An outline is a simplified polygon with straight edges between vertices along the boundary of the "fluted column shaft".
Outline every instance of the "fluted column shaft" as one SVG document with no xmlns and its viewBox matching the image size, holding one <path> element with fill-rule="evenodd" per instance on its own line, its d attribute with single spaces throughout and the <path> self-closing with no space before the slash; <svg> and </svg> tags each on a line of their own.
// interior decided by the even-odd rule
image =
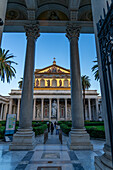
<svg viewBox="0 0 113 170">
<path fill-rule="evenodd" d="M 44 105 L 44 99 L 41 99 L 41 120 L 43 120 L 43 111 L 44 107 L 43 109 Z"/>
<path fill-rule="evenodd" d="M 19 121 L 20 109 L 20 99 L 18 99 L 17 112 L 17 120 Z"/>
<path fill-rule="evenodd" d="M 91 120 L 91 108 L 90 99 L 88 99 L 88 106 L 89 116 L 89 120 Z"/>
<path fill-rule="evenodd" d="M 81 79 L 80 69 L 79 56 L 78 44 L 78 40 L 80 29 L 81 28 L 73 25 L 69 25 L 68 24 L 66 32 L 67 31 L 66 37 L 67 36 L 70 42 L 70 63 L 71 79 L 71 105 L 72 121 L 72 128 L 75 129 L 82 129 L 84 126 L 83 108 L 82 97 Z"/>
<path fill-rule="evenodd" d="M 12 114 L 12 109 L 13 103 L 13 99 L 10 99 L 9 106 L 9 114 Z"/>
<path fill-rule="evenodd" d="M 3 102 L 1 108 L 1 113 L 0 118 L 2 121 L 3 111 Z"/>
<path fill-rule="evenodd" d="M 59 112 L 59 99 L 57 99 L 57 120 L 58 122 L 60 117 Z"/>
<path fill-rule="evenodd" d="M 6 117 L 8 108 L 8 104 L 5 104 L 4 115 L 3 116 L 3 120 L 6 120 Z"/>
<path fill-rule="evenodd" d="M 33 110 L 33 120 L 35 120 L 36 108 L 36 99 L 34 99 Z"/>
<path fill-rule="evenodd" d="M 49 120 L 51 120 L 51 100 L 53 99 L 49 99 Z"/>
<path fill-rule="evenodd" d="M 98 99 L 95 100 L 96 106 L 96 120 L 98 120 L 98 110 L 99 112 L 98 107 Z"/>
<path fill-rule="evenodd" d="M 67 120 L 67 99 L 65 99 L 65 120 Z"/>
<path fill-rule="evenodd" d="M 35 49 L 35 42 L 37 38 L 38 36 L 39 38 L 39 29 L 37 25 L 27 25 L 29 26 L 25 26 L 25 28 L 27 39 L 27 44 L 26 55 L 24 71 L 23 85 L 22 94 L 21 102 L 20 115 L 19 127 L 23 129 L 28 129 L 32 127 L 32 123 L 33 107 L 33 87 L 34 81 L 33 77 L 34 73 L 34 67 Z"/>
</svg>

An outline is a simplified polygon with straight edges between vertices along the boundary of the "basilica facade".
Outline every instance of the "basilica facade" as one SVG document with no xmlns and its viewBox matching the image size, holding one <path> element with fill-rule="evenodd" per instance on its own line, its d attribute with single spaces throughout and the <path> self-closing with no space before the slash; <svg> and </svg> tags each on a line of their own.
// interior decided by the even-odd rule
<svg viewBox="0 0 113 170">
<path fill-rule="evenodd" d="M 36 69 L 34 74 L 35 76 L 34 88 L 33 103 L 33 120 L 51 120 L 49 121 L 56 120 L 70 120 L 72 119 L 71 114 L 71 85 L 70 74 L 70 70 L 57 65 L 55 60 L 54 58 L 53 64 L 47 67 L 40 69 Z M 5 120 L 6 119 L 6 115 L 7 113 L 12 114 L 17 114 L 17 120 L 19 120 L 20 111 L 21 97 L 21 90 L 16 90 L 12 89 L 8 98 L 4 97 L 0 98 L 5 100 L 2 102 L 4 100 L 0 100 L 1 102 L 0 106 L 1 120 Z M 97 92 L 96 90 L 86 90 L 85 101 L 85 120 L 98 120 L 101 115 L 101 98 Z"/>
</svg>

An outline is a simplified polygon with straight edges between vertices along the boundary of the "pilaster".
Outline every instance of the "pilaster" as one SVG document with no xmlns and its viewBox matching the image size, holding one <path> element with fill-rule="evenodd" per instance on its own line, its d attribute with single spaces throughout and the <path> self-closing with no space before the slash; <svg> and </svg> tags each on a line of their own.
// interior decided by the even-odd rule
<svg viewBox="0 0 113 170">
<path fill-rule="evenodd" d="M 109 128 L 107 114 L 107 110 L 105 96 L 105 91 L 103 77 L 102 70 L 102 66 L 100 54 L 100 51 L 98 39 L 97 24 L 100 18 L 100 16 L 103 16 L 103 8 L 104 8 L 106 12 L 107 10 L 107 5 L 106 0 L 99 0 L 98 2 L 98 6 L 97 3 L 95 0 L 91 0 L 92 11 L 93 19 L 94 30 L 96 43 L 97 57 L 99 69 L 100 84 L 101 88 L 102 102 L 102 110 L 104 121 L 105 129 L 106 139 L 106 143 L 104 147 L 104 151 L 105 153 L 101 156 L 95 157 L 95 169 L 98 170 L 102 169 L 109 170 L 113 169 L 111 155 L 110 136 L 109 133 Z M 108 0 L 109 4 L 111 4 L 111 0 Z"/>
</svg>

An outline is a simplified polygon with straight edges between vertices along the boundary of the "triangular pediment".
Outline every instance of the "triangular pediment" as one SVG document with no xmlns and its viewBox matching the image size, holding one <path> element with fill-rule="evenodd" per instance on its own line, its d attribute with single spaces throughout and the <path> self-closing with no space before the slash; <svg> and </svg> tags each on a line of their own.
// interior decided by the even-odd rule
<svg viewBox="0 0 113 170">
<path fill-rule="evenodd" d="M 70 70 L 68 69 L 66 69 L 55 64 L 52 65 L 47 67 L 46 67 L 42 69 L 36 69 L 35 74 L 39 73 L 38 74 L 42 73 L 40 74 L 45 73 L 43 74 L 47 73 L 48 75 L 48 73 L 53 74 L 58 73 L 56 74 L 60 73 L 61 75 L 61 73 L 70 74 Z"/>
</svg>

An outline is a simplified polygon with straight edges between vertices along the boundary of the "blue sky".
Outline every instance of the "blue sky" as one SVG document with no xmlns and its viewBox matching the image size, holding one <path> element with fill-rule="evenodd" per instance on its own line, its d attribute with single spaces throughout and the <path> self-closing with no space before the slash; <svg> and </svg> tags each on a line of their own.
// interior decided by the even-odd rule
<svg viewBox="0 0 113 170">
<path fill-rule="evenodd" d="M 54 56 L 56 59 L 56 64 L 66 68 L 70 68 L 70 48 L 68 39 L 65 36 L 65 34 L 61 34 L 57 33 L 58 34 L 48 33 L 44 33 L 37 39 L 36 43 L 35 60 L 35 69 L 42 68 L 43 68 L 52 64 Z M 25 56 L 26 50 L 26 43 L 27 43 L 25 34 L 23 33 L 4 33 L 3 35 L 2 44 L 2 48 L 7 49 L 5 50 L 10 50 L 10 54 L 11 52 L 15 57 L 16 55 L 15 60 L 18 64 L 17 67 L 15 64 L 16 72 L 17 70 L 16 77 L 9 83 L 2 83 L 0 80 L 0 94 L 3 95 L 8 95 L 9 92 L 10 94 L 11 89 L 18 89 L 18 82 L 23 75 L 24 67 Z M 80 57 L 81 75 L 88 75 L 91 80 L 90 82 L 91 84 L 91 88 L 89 89 L 96 90 L 100 93 L 100 86 L 98 82 L 94 80 L 94 77 L 92 71 L 91 73 L 91 68 L 94 64 L 93 61 L 95 60 L 96 54 L 95 39 L 93 34 L 81 34 L 79 40 L 79 53 Z"/>
</svg>

